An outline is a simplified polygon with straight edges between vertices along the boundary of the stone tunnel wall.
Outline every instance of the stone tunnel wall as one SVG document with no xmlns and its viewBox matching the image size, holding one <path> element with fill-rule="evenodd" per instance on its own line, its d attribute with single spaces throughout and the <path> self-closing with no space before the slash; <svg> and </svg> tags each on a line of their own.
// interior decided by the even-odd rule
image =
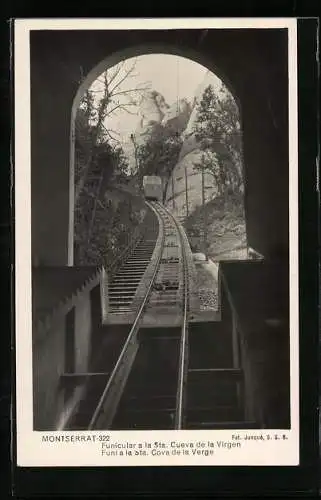
<svg viewBox="0 0 321 500">
<path fill-rule="evenodd" d="M 68 416 L 68 411 L 81 399 L 82 388 L 77 386 L 66 404 L 64 391 L 61 384 L 61 376 L 67 371 L 66 362 L 66 336 L 73 334 L 66 320 L 67 316 L 66 311 L 62 311 L 52 323 L 50 327 L 43 336 L 39 339 L 36 325 L 34 325 L 33 369 L 34 413 L 34 430 L 55 430 L 62 427 Z M 71 315 L 73 307 L 75 312 L 74 326 L 74 373 L 86 373 L 89 369 L 91 350 L 91 341 L 93 328 L 91 310 L 90 290 L 80 295 L 76 302 L 72 303 L 69 311 Z"/>
</svg>

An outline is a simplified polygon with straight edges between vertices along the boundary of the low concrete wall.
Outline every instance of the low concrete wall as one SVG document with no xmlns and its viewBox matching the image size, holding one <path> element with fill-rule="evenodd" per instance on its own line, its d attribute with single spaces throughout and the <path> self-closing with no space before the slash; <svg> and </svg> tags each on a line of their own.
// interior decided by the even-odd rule
<svg viewBox="0 0 321 500">
<path fill-rule="evenodd" d="M 288 261 L 276 261 L 272 262 L 251 260 L 247 262 L 232 262 L 220 264 L 220 276 L 224 278 L 222 298 L 222 318 L 224 322 L 232 319 L 236 329 L 240 352 L 241 364 L 244 371 L 247 408 L 247 417 L 255 420 L 261 427 L 272 428 L 289 428 L 290 424 L 290 343 L 288 289 Z M 226 292 L 226 284 L 228 289 L 228 296 Z"/>
<path fill-rule="evenodd" d="M 59 390 L 60 376 L 64 371 L 64 357 L 65 351 L 64 347 L 65 327 L 65 319 L 63 316 L 48 333 L 46 337 L 41 343 L 37 343 L 34 347 L 33 360 L 33 380 L 34 402 L 34 430 L 55 430 L 55 426 L 58 414 L 62 411 L 64 401 L 63 392 Z"/>
<path fill-rule="evenodd" d="M 90 349 L 91 332 L 92 328 L 91 319 L 91 308 L 89 291 L 84 296 L 80 298 L 76 306 L 75 323 L 75 373 L 85 373 L 88 369 L 88 365 Z"/>
<path fill-rule="evenodd" d="M 61 377 L 66 371 L 66 335 L 72 335 L 71 330 L 67 331 L 65 314 L 61 314 L 42 340 L 34 344 L 33 365 L 34 389 L 34 430 L 55 430 L 63 427 L 69 413 L 81 398 L 82 388 L 78 387 L 70 392 L 70 398 L 66 402 L 66 393 L 61 384 Z M 76 373 L 85 373 L 88 369 L 92 329 L 91 318 L 90 292 L 89 291 L 79 297 L 74 306 L 75 310 L 74 333 L 74 368 Z"/>
</svg>

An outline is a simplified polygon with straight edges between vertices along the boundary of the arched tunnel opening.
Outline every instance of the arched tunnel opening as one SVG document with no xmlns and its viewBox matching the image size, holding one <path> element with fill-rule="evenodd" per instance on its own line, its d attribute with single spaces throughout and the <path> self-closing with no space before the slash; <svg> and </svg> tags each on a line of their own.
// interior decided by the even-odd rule
<svg viewBox="0 0 321 500">
<path fill-rule="evenodd" d="M 163 189 L 163 202 L 182 222 L 187 232 L 193 252 L 214 261 L 248 258 L 244 198 L 244 174 L 241 120 L 238 106 L 227 86 L 206 67 L 191 59 L 168 53 L 151 53 L 144 54 L 123 60 L 111 66 L 107 57 L 104 70 L 94 81 L 92 76 L 98 72 L 96 68 L 82 82 L 74 103 L 72 117 L 71 171 L 73 171 L 74 217 L 70 230 L 74 253 L 74 266 L 111 262 L 129 241 L 131 234 L 140 221 L 144 211 L 143 204 L 142 179 L 144 175 L 157 175 L 161 177 Z"/>
</svg>

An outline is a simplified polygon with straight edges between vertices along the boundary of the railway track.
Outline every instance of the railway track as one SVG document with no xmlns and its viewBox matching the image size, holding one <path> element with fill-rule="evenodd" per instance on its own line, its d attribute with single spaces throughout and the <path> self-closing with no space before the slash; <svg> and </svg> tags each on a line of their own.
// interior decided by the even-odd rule
<svg viewBox="0 0 321 500">
<path fill-rule="evenodd" d="M 152 216 L 150 225 L 145 236 L 126 257 L 109 284 L 109 312 L 111 316 L 134 313 L 134 319 L 127 329 L 113 325 L 104 326 L 100 334 L 100 359 L 87 391 L 87 395 L 71 424 L 72 428 L 94 430 L 110 429 L 119 430 L 195 429 L 234 428 L 254 428 L 253 422 L 245 422 L 242 389 L 242 369 L 220 356 L 220 348 L 213 349 L 213 329 L 196 330 L 189 326 L 189 280 L 187 256 L 187 240 L 183 229 L 167 209 L 158 202 L 146 202 Z M 165 328 L 162 323 L 162 311 L 174 310 L 179 323 Z M 152 328 L 145 325 L 143 320 L 149 315 L 160 320 Z M 145 283 L 144 293 L 137 298 L 137 291 L 141 282 Z M 206 356 L 206 344 L 209 350 Z M 215 349 L 218 355 L 215 361 Z"/>
<path fill-rule="evenodd" d="M 188 303 L 188 278 L 184 243 L 182 239 L 181 229 L 168 211 L 160 203 L 147 203 L 158 219 L 160 239 L 153 267 L 153 272 L 134 321 L 88 426 L 90 430 L 111 428 L 115 429 L 160 428 L 181 428 L 183 420 L 186 343 Z M 181 324 L 180 328 L 164 329 L 156 329 L 157 334 L 149 335 L 150 329 L 141 327 L 144 315 L 151 308 L 177 306 L 181 309 Z M 129 285 L 128 278 L 141 280 L 148 262 L 139 262 L 136 252 L 134 258 L 130 258 L 125 265 L 116 275 L 111 285 L 113 290 L 118 279 L 124 277 L 123 292 Z M 112 304 L 112 313 L 122 312 L 131 308 L 135 283 L 129 297 L 119 294 Z M 149 242 L 148 251 L 153 254 L 152 237 Z M 137 270 L 130 267 L 137 262 L 139 265 Z M 156 246 L 156 234 L 154 240 Z M 146 245 L 145 239 L 142 245 Z M 137 248 L 140 253 L 140 245 Z"/>
</svg>

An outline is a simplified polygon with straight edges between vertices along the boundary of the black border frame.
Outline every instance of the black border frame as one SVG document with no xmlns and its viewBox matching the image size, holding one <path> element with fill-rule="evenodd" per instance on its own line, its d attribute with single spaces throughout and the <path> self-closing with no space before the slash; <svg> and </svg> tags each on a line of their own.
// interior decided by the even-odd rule
<svg viewBox="0 0 321 500">
<path fill-rule="evenodd" d="M 298 19 L 299 164 L 299 228 L 300 246 L 299 261 L 300 283 L 300 439 L 300 467 L 162 467 L 144 468 L 140 467 L 114 468 L 29 468 L 15 467 L 15 438 L 12 442 L 12 483 L 9 487 L 15 497 L 30 498 L 34 496 L 110 496 L 130 494 L 134 496 L 155 494 L 200 497 L 206 495 L 224 496 L 233 494 L 251 496 L 257 494 L 261 496 L 280 494 L 303 495 L 315 495 L 318 490 L 318 373 L 318 239 L 318 201 L 316 173 L 316 160 L 318 153 L 318 77 L 317 56 L 318 19 Z M 8 185 L 5 179 L 1 184 L 4 189 L 4 216 L 1 221 L 1 242 L 4 247 L 1 251 L 5 261 L 4 271 L 14 264 L 14 215 L 13 210 L 10 228 Z M 10 358 L 5 353 L 3 365 L 4 373 L 2 379 L 6 393 L 2 401 L 3 411 L 10 410 L 10 368 L 6 369 Z M 11 279 L 11 298 L 1 302 L 1 319 L 5 320 L 11 302 L 14 306 L 14 272 L 4 277 L 5 291 Z M 3 416 L 1 411 L 1 433 L 8 434 L 9 439 L 4 439 L 6 456 L 10 446 L 10 427 L 8 417 Z M 14 343 L 14 310 L 13 306 L 8 328 L 4 323 L 2 332 L 9 333 L 9 344 Z M 11 84 L 11 108 L 2 115 L 4 130 L 13 115 L 13 101 Z M 3 141 L 10 153 L 10 130 L 8 139 L 5 134 Z M 5 153 L 3 163 L 10 165 L 10 156 Z M 9 238 L 11 238 L 12 252 L 8 262 Z M 7 171 L 1 168 L 1 175 L 6 176 Z M 10 340 L 10 324 L 12 329 L 12 337 Z M 11 429 L 14 434 L 14 418 Z M 1 340 L 6 342 L 7 337 L 3 336 Z M 14 390 L 11 398 L 14 405 Z M 12 360 L 14 365 L 14 355 L 11 351 Z M 283 15 L 279 9 L 278 17 Z M 6 466 L 5 473 L 10 470 Z"/>
</svg>

